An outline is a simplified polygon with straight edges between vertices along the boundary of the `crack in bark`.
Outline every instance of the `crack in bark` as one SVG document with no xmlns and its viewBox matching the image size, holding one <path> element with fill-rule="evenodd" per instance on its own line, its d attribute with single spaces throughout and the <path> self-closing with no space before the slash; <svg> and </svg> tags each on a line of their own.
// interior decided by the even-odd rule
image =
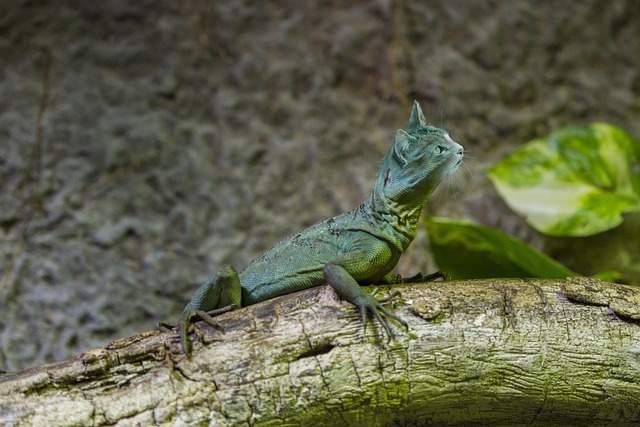
<svg viewBox="0 0 640 427">
<path fill-rule="evenodd" d="M 570 296 L 565 294 L 566 297 L 569 303 L 587 306 L 605 308 L 607 309 L 604 314 L 610 321 L 618 321 L 634 325 L 640 326 L 640 319 L 635 318 L 624 313 L 622 313 L 612 308 L 612 301 L 605 302 L 601 302 L 587 301 L 579 297 Z"/>
<path fill-rule="evenodd" d="M 501 297 L 501 316 L 503 319 L 503 331 L 507 331 L 507 328 L 515 329 L 517 322 L 516 316 L 516 312 L 514 308 L 513 297 L 516 292 L 514 289 L 506 289 L 500 286 L 492 286 L 500 293 Z"/>
<path fill-rule="evenodd" d="M 327 342 L 322 342 L 315 346 L 309 341 L 310 349 L 302 353 L 297 357 L 293 360 L 295 361 L 306 358 L 310 357 L 314 357 L 320 355 L 329 353 L 335 346 L 334 344 Z"/>
</svg>

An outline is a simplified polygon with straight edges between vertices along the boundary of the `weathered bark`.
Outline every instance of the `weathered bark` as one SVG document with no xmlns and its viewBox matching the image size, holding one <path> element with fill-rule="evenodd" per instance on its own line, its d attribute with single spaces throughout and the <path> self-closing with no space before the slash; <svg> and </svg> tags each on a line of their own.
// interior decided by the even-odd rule
<svg viewBox="0 0 640 427">
<path fill-rule="evenodd" d="M 364 334 L 354 307 L 339 300 L 328 286 L 308 290 L 219 316 L 225 330 L 224 335 L 199 323 L 204 345 L 196 343 L 191 361 L 182 354 L 175 332 L 148 332 L 89 351 L 74 359 L 0 376 L 0 424 L 97 425 L 205 424 L 222 425 L 596 425 L 638 425 L 640 415 L 640 289 L 577 278 L 562 281 L 536 280 L 497 280 L 430 283 L 397 288 L 402 292 L 393 309 L 409 323 L 409 332 L 397 330 L 397 337 L 388 343 L 375 339 L 370 325 Z"/>
</svg>

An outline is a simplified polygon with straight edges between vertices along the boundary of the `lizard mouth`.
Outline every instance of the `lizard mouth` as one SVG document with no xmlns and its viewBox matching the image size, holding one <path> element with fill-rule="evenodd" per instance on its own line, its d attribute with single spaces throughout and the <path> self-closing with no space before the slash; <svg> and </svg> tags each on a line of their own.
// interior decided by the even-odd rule
<svg viewBox="0 0 640 427">
<path fill-rule="evenodd" d="M 451 172 L 458 168 L 458 167 L 462 162 L 464 158 L 464 147 L 456 143 L 452 140 L 450 141 L 452 142 L 459 147 L 457 151 L 454 154 L 456 161 L 451 166 Z"/>
<path fill-rule="evenodd" d="M 448 168 L 448 173 L 452 173 L 459 167 L 462 162 L 464 158 L 463 153 L 463 149 L 461 148 L 458 152 L 454 154 L 454 159 L 450 164 Z"/>
</svg>

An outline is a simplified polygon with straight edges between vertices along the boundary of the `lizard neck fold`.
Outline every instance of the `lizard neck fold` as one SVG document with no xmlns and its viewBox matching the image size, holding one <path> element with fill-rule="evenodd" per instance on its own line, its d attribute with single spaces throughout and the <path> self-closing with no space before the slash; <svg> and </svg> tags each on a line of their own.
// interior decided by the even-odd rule
<svg viewBox="0 0 640 427">
<path fill-rule="evenodd" d="M 398 203 L 386 197 L 383 191 L 377 191 L 375 189 L 363 205 L 367 213 L 383 231 L 388 241 L 394 245 L 400 252 L 404 252 L 415 238 L 417 234 L 418 221 L 422 211 L 427 201 L 427 197 L 422 200 L 416 200 L 414 204 L 408 205 Z"/>
</svg>

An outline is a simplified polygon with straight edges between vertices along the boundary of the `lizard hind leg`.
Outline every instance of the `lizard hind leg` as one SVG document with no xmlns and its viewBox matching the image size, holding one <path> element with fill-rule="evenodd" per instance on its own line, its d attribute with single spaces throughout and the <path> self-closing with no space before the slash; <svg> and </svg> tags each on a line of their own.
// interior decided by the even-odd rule
<svg viewBox="0 0 640 427">
<path fill-rule="evenodd" d="M 241 306 L 242 304 L 242 292 L 240 280 L 237 271 L 230 266 L 224 265 L 218 273 L 210 277 L 195 293 L 190 301 L 184 309 L 180 318 L 178 325 L 180 331 L 182 348 L 186 355 L 190 355 L 191 349 L 191 344 L 189 338 L 189 334 L 192 324 L 196 321 L 201 320 L 218 330 L 223 332 L 223 327 L 212 317 Z"/>
</svg>

